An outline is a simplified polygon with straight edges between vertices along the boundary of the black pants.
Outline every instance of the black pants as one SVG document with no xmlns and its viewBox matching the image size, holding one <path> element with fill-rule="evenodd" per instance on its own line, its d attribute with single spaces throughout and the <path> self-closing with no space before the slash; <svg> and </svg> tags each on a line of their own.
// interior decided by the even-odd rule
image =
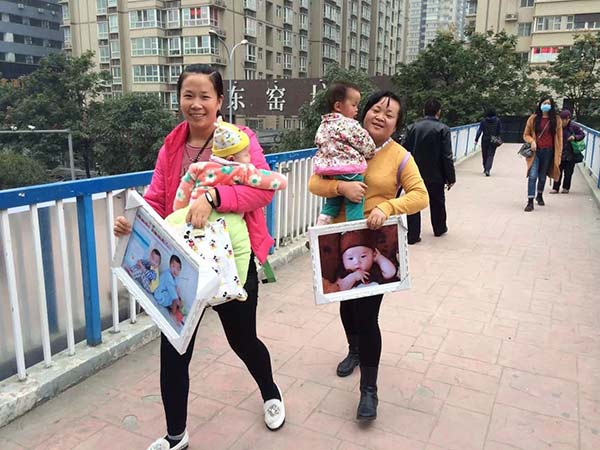
<svg viewBox="0 0 600 450">
<path fill-rule="evenodd" d="M 434 183 L 424 182 L 429 195 L 429 204 L 432 227 L 435 235 L 439 236 L 447 231 L 447 227 L 446 223 L 447 217 L 445 205 L 445 184 L 441 183 Z M 421 227 L 421 215 L 420 212 L 407 216 L 408 234 L 408 242 L 414 242 L 420 237 Z"/>
<path fill-rule="evenodd" d="M 565 161 L 567 160 L 561 162 L 560 167 L 560 173 L 559 180 L 553 183 L 553 189 L 557 191 L 559 190 L 562 180 L 562 187 L 566 190 L 570 190 L 572 178 L 574 170 L 575 165 L 575 161 Z M 563 178 L 563 173 L 564 175 L 564 181 Z"/>
<path fill-rule="evenodd" d="M 232 349 L 245 364 L 258 385 L 264 400 L 280 397 L 273 380 L 270 356 L 267 349 L 257 336 L 256 331 L 256 312 L 258 296 L 258 279 L 254 257 L 251 256 L 249 269 L 246 283 L 244 287 L 248 295 L 247 301 L 241 302 L 236 300 L 214 307 L 222 323 L 228 342 Z M 168 435 L 175 436 L 182 434 L 186 428 L 187 410 L 189 387 L 189 364 L 191 360 L 197 331 L 197 327 L 186 352 L 183 356 L 174 349 L 165 336 L 161 334 L 160 376 L 161 393 L 165 412 Z"/>
<path fill-rule="evenodd" d="M 340 313 L 344 329 L 349 342 L 351 335 L 358 336 L 359 340 L 359 357 L 361 366 L 374 367 L 378 367 L 381 354 L 381 334 L 378 322 L 378 316 L 381 304 L 383 298 L 383 294 L 374 296 L 342 301 L 340 304 Z"/>
<path fill-rule="evenodd" d="M 484 171 L 489 173 L 491 171 L 496 150 L 497 147 L 490 142 L 482 140 L 482 162 Z"/>
</svg>

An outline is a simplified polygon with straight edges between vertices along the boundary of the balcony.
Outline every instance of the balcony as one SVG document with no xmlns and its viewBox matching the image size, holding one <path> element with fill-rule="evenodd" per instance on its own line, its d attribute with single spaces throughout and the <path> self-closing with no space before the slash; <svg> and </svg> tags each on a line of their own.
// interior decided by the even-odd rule
<svg viewBox="0 0 600 450">
<path fill-rule="evenodd" d="M 510 13 L 505 15 L 505 21 L 508 22 L 513 22 L 518 20 L 518 14 L 514 13 Z"/>
<path fill-rule="evenodd" d="M 256 4 L 256 0 L 244 0 L 244 9 L 250 10 L 256 12 L 257 8 Z"/>
</svg>

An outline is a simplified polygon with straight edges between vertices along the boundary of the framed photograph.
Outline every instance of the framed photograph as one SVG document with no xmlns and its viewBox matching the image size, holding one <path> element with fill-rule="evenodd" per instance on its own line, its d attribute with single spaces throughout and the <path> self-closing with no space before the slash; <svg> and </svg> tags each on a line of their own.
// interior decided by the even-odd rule
<svg viewBox="0 0 600 450">
<path fill-rule="evenodd" d="M 316 304 L 323 304 L 397 291 L 411 288 L 408 267 L 407 232 L 404 216 L 391 216 L 378 231 L 367 229 L 366 220 L 355 221 L 323 226 L 310 227 L 309 232 L 315 299 Z"/>
<path fill-rule="evenodd" d="M 123 284 L 152 318 L 174 347 L 181 354 L 185 353 L 190 340 L 205 308 L 218 291 L 220 283 L 217 275 L 209 265 L 203 264 L 201 259 L 181 238 L 177 239 L 168 226 L 137 192 L 130 190 L 128 194 L 125 215 L 132 225 L 132 234 L 119 238 L 111 269 Z"/>
</svg>

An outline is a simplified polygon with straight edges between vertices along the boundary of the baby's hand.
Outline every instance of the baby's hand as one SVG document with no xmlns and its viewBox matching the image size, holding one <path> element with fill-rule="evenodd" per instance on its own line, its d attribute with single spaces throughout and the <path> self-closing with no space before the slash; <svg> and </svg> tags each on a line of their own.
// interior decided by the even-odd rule
<svg viewBox="0 0 600 450">
<path fill-rule="evenodd" d="M 356 271 L 352 273 L 353 278 L 355 283 L 356 282 L 361 282 L 364 284 L 369 283 L 370 273 L 361 269 L 357 269 Z"/>
<path fill-rule="evenodd" d="M 145 268 L 144 267 L 142 261 L 143 260 L 138 260 L 136 264 L 137 267 L 141 269 Z"/>
</svg>

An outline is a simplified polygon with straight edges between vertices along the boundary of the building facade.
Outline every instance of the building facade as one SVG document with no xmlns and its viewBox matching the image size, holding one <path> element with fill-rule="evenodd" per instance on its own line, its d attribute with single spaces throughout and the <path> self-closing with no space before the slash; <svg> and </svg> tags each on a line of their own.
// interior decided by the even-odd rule
<svg viewBox="0 0 600 450">
<path fill-rule="evenodd" d="M 106 88 L 106 95 L 119 95 L 125 92 L 157 92 L 166 107 L 177 110 L 176 81 L 184 66 L 194 63 L 207 63 L 218 67 L 224 78 L 233 80 L 321 78 L 328 64 L 336 62 L 347 68 L 361 69 L 372 75 L 392 75 L 402 56 L 403 17 L 400 10 L 404 0 L 122 0 L 58 0 L 63 7 L 65 48 L 76 56 L 89 49 L 95 51 L 98 68 L 112 72 L 112 84 Z M 228 52 L 235 46 L 230 65 Z"/>
<path fill-rule="evenodd" d="M 467 9 L 470 12 L 476 11 L 475 29 L 479 32 L 492 31 L 497 32 L 502 30 L 518 36 L 517 51 L 521 54 L 523 59 L 528 61 L 532 64 L 542 64 L 555 61 L 561 48 L 572 45 L 575 35 L 590 31 L 595 32 L 600 31 L 600 1 L 596 0 L 471 0 Z M 470 14 L 467 20 L 473 20 Z"/>
<path fill-rule="evenodd" d="M 453 32 L 455 36 L 461 38 L 464 34 L 466 7 L 466 0 L 407 0 L 406 5 L 406 25 L 405 62 L 411 62 L 415 60 L 420 52 L 426 48 L 429 43 L 435 39 L 436 35 L 439 30 L 445 30 Z"/>
<path fill-rule="evenodd" d="M 62 17 L 62 12 L 57 0 L 0 0 L 0 78 L 14 79 L 31 72 L 37 68 L 41 58 L 62 48 L 63 36 L 60 28 Z"/>
</svg>

